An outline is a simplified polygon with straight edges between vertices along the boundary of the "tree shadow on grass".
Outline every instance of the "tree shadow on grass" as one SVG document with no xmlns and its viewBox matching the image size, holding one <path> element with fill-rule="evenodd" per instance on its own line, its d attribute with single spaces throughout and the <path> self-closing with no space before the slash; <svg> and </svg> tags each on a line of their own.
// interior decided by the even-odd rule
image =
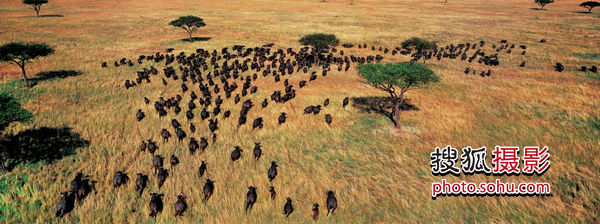
<svg viewBox="0 0 600 224">
<path fill-rule="evenodd" d="M 201 42 L 208 41 L 212 39 L 211 37 L 192 37 L 192 40 L 188 39 L 190 38 L 181 39 L 180 41 L 187 42 Z"/>
<path fill-rule="evenodd" d="M 75 77 L 80 75 L 84 73 L 83 72 L 71 70 L 58 70 L 56 71 L 46 71 L 38 73 L 35 77 L 31 78 L 30 77 L 31 85 L 32 87 L 38 84 L 38 82 L 56 79 L 60 78 Z"/>
<path fill-rule="evenodd" d="M 26 130 L 14 135 L 7 135 L 4 139 L 0 140 L 0 152 L 4 152 L 4 160 L 6 163 L 6 168 L 10 170 L 20 163 L 31 163 L 42 162 L 51 163 L 66 156 L 74 154 L 78 148 L 89 146 L 89 141 L 81 138 L 80 134 L 73 132 L 71 128 L 67 127 L 58 128 L 42 127 L 41 128 Z"/>
<path fill-rule="evenodd" d="M 392 99 L 388 97 L 373 96 L 371 97 L 358 97 L 352 98 L 352 106 L 358 109 L 362 112 L 369 113 L 376 113 L 384 115 L 390 119 L 395 124 L 394 116 L 392 112 L 393 110 L 393 103 Z M 410 103 L 410 99 L 405 99 L 405 103 L 400 106 L 400 111 L 418 111 L 419 108 Z"/>
</svg>

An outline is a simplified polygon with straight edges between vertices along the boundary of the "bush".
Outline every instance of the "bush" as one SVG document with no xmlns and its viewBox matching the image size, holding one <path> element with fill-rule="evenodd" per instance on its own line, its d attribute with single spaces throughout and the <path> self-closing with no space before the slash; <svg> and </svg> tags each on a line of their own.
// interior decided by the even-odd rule
<svg viewBox="0 0 600 224">
<path fill-rule="evenodd" d="M 333 46 L 337 46 L 339 43 L 339 39 L 337 39 L 335 35 L 331 34 L 317 33 L 313 33 L 315 34 L 311 34 L 303 36 L 299 41 L 302 45 L 308 45 L 312 46 L 317 49 L 325 49 Z"/>
</svg>

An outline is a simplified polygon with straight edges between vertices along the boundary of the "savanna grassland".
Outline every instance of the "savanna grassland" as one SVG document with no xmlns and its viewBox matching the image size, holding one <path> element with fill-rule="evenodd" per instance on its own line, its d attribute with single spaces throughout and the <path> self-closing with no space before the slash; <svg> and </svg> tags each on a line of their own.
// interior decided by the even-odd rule
<svg viewBox="0 0 600 224">
<path fill-rule="evenodd" d="M 147 191 L 139 199 L 132 182 L 116 190 L 112 187 L 112 177 L 116 170 L 126 171 L 133 181 L 137 172 L 151 174 L 151 155 L 139 151 L 140 140 L 152 137 L 158 142 L 162 155 L 176 154 L 182 162 L 172 172 L 160 192 L 165 194 L 165 209 L 157 218 L 156 222 L 261 223 L 310 223 L 311 205 L 318 201 L 324 215 L 325 191 L 332 188 L 336 193 L 340 206 L 334 216 L 321 216 L 318 222 L 340 223 L 521 222 L 600 222 L 600 75 L 576 71 L 580 65 L 600 65 L 600 13 L 579 13 L 578 1 L 562 0 L 536 11 L 534 1 L 498 0 L 482 1 L 452 0 L 356 1 L 350 6 L 347 1 L 332 0 L 322 3 L 317 0 L 246 0 L 242 1 L 172 0 L 127 1 L 105 0 L 52 0 L 42 8 L 41 17 L 17 0 L 0 1 L 0 44 L 16 41 L 44 42 L 56 48 L 54 54 L 34 61 L 27 66 L 30 76 L 44 71 L 71 70 L 81 72 L 78 76 L 41 80 L 31 89 L 22 88 L 18 66 L 0 64 L 0 90 L 16 97 L 35 116 L 32 122 L 12 125 L 4 135 L 12 135 L 33 129 L 67 127 L 87 144 L 51 162 L 43 160 L 18 164 L 8 172 L 0 174 L 0 223 L 153 223 L 148 214 L 149 192 L 158 190 L 152 177 Z M 392 48 L 411 37 L 419 37 L 445 44 L 484 40 L 494 44 L 503 39 L 528 46 L 527 54 L 501 55 L 501 63 L 488 78 L 461 73 L 465 67 L 484 68 L 457 60 L 428 60 L 427 65 L 440 76 L 441 82 L 406 94 L 419 111 L 402 111 L 403 132 L 398 132 L 387 117 L 376 113 L 367 113 L 351 105 L 342 109 L 342 99 L 386 95 L 366 83 L 352 67 L 349 72 L 332 72 L 297 91 L 297 97 L 291 103 L 271 105 L 263 110 L 252 110 L 247 117 L 265 117 L 265 128 L 252 131 L 249 125 L 237 129 L 235 119 L 220 121 L 219 140 L 202 154 L 190 155 L 185 144 L 178 144 L 175 138 L 167 143 L 160 142 L 159 129 L 170 126 L 168 120 L 158 118 L 152 107 L 144 104 L 143 96 L 154 100 L 181 92 L 180 87 L 174 84 L 164 87 L 159 80 L 127 90 L 123 86 L 124 79 L 135 79 L 135 72 L 148 64 L 113 68 L 112 62 L 123 57 L 131 58 L 171 48 L 190 53 L 198 48 L 215 49 L 239 44 L 251 47 L 273 42 L 276 48 L 301 47 L 297 41 L 300 36 L 315 32 L 333 33 L 344 43 L 361 43 Z M 488 146 L 488 166 L 494 145 L 550 146 L 551 168 L 542 176 L 501 176 L 504 182 L 550 182 L 553 195 L 540 197 L 443 197 L 431 200 L 431 183 L 443 179 L 431 174 L 429 152 L 449 144 L 456 147 Z M 77 172 L 83 172 L 96 181 L 96 190 L 63 219 L 54 218 L 55 205 Z M 211 39 L 192 43 L 181 41 L 187 34 L 167 24 L 183 14 L 201 16 L 207 25 L 194 35 Z M 198 178 L 196 173 L 201 160 L 210 164 L 206 176 L 215 180 L 215 194 L 206 204 L 201 201 L 204 178 Z M 322 103 L 326 97 L 333 103 L 323 110 L 334 117 L 330 127 L 320 117 L 301 115 L 304 106 Z M 267 169 L 271 160 L 279 161 L 279 175 L 274 182 L 278 195 L 275 201 L 268 199 Z M 248 184 L 257 186 L 258 200 L 250 214 L 244 214 L 243 205 Z M 189 208 L 183 217 L 173 218 L 173 204 L 179 191 L 187 195 Z M 276 89 L 272 82 L 258 81 L 259 93 L 249 96 L 256 104 Z M 492 181 L 498 177 L 481 175 L 444 176 L 449 181 Z M 287 218 L 281 213 L 286 197 L 294 198 L 295 212 Z M 264 155 L 258 162 L 250 158 L 254 142 L 262 142 Z M 228 156 L 235 145 L 243 147 L 242 159 L 233 165 Z M 410 61 L 407 55 L 385 56 L 384 62 Z M 135 111 L 142 108 L 148 116 L 141 122 L 135 121 Z M 288 113 L 288 121 L 279 127 L 276 119 L 280 112 Z M 222 106 L 236 115 L 238 106 L 227 100 Z M 557 62 L 564 63 L 566 70 L 560 74 L 551 67 Z M 199 125 L 198 133 L 207 133 L 207 126 Z M 290 76 L 290 82 L 297 83 L 302 77 Z M 100 68 L 102 61 L 109 61 L 109 68 Z M 526 68 L 517 67 L 523 61 L 527 61 Z M 185 122 L 185 114 L 174 116 Z M 361 52 L 355 48 L 348 53 Z"/>
</svg>

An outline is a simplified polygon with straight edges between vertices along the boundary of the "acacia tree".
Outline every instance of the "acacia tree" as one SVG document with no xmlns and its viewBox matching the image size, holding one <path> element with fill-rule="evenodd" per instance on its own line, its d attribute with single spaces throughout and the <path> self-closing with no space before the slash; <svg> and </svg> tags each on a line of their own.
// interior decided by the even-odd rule
<svg viewBox="0 0 600 224">
<path fill-rule="evenodd" d="M 549 4 L 554 3 L 554 0 L 535 0 L 535 4 L 536 3 L 541 6 L 541 9 L 544 9 L 545 5 Z"/>
<path fill-rule="evenodd" d="M 11 62 L 19 66 L 21 69 L 25 87 L 31 88 L 30 87 L 26 73 L 25 66 L 28 62 L 38 57 L 43 57 L 53 53 L 55 49 L 43 43 L 27 43 L 15 42 L 13 43 L 8 43 L 0 46 L 0 62 Z"/>
<path fill-rule="evenodd" d="M 406 40 L 401 43 L 402 48 L 408 48 L 412 47 L 416 50 L 416 54 L 421 56 L 423 59 L 424 64 L 426 61 L 426 56 L 427 50 L 432 50 L 437 48 L 437 44 L 434 42 L 430 42 L 421 38 L 413 37 L 407 40 Z"/>
<path fill-rule="evenodd" d="M 203 21 L 203 19 L 199 17 L 193 16 L 182 16 L 177 19 L 170 22 L 169 25 L 181 28 L 185 30 L 189 35 L 189 41 L 191 42 L 193 41 L 192 34 L 193 32 L 197 31 L 197 29 L 206 25 Z"/>
<path fill-rule="evenodd" d="M 2 133 L 11 123 L 16 122 L 26 122 L 32 120 L 33 116 L 30 112 L 22 108 L 19 102 L 15 99 L 6 93 L 0 92 L 0 133 Z M 0 144 L 0 169 L 3 171 L 7 171 L 4 163 L 4 158 L 6 155 L 8 149 L 4 148 Z"/>
<path fill-rule="evenodd" d="M 309 34 L 302 37 L 299 41 L 302 45 L 309 45 L 319 50 L 328 48 L 332 46 L 337 46 L 339 43 L 339 39 L 337 39 L 335 35 L 331 34 L 317 33 L 312 33 L 314 34 Z"/>
<path fill-rule="evenodd" d="M 582 3 L 578 6 L 588 9 L 588 13 L 590 13 L 591 12 L 593 8 L 600 6 L 600 2 L 591 1 L 587 1 Z"/>
<path fill-rule="evenodd" d="M 48 3 L 48 0 L 23 0 L 23 4 L 29 5 L 35 10 L 37 17 L 39 17 L 39 13 L 41 9 L 41 6 Z"/>
<path fill-rule="evenodd" d="M 429 83 L 435 82 L 439 82 L 439 77 L 431 70 L 422 64 L 407 62 L 400 63 L 387 63 L 383 64 L 379 63 L 375 64 L 362 64 L 358 66 L 358 71 L 363 78 L 369 83 L 375 87 L 389 94 L 389 97 L 393 103 L 392 115 L 397 129 L 401 129 L 400 114 L 400 108 L 405 102 L 404 94 L 410 90 L 421 87 Z"/>
</svg>

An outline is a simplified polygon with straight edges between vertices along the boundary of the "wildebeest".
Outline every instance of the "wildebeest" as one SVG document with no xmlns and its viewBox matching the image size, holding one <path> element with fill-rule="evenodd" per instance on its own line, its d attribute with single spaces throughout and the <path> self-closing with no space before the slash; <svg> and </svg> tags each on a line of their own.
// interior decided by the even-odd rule
<svg viewBox="0 0 600 224">
<path fill-rule="evenodd" d="M 175 132 L 177 137 L 180 143 L 186 136 L 187 136 L 185 132 L 180 128 L 177 128 Z"/>
<path fill-rule="evenodd" d="M 268 100 L 266 99 L 264 99 L 262 103 L 262 108 L 264 108 L 268 106 Z"/>
<path fill-rule="evenodd" d="M 204 161 L 202 161 L 200 167 L 199 166 L 199 171 L 198 173 L 199 177 L 202 177 L 206 171 L 206 162 Z"/>
<path fill-rule="evenodd" d="M 241 155 L 241 152 L 243 152 L 242 148 L 239 146 L 235 146 L 234 150 L 231 153 L 231 158 L 232 162 L 234 162 L 239 159 L 240 159 Z"/>
<path fill-rule="evenodd" d="M 312 210 L 313 212 L 312 219 L 315 221 L 317 221 L 319 214 L 319 205 L 318 203 L 314 203 L 313 206 Z"/>
<path fill-rule="evenodd" d="M 255 186 L 249 186 L 248 189 L 248 191 L 246 195 L 245 207 L 245 211 L 247 214 L 248 210 L 251 210 L 253 206 L 257 199 L 256 188 Z"/>
<path fill-rule="evenodd" d="M 284 123 L 285 123 L 286 119 L 286 113 L 282 112 L 278 118 L 278 122 L 280 125 Z"/>
<path fill-rule="evenodd" d="M 253 122 L 253 129 L 258 128 L 262 129 L 263 127 L 263 119 L 260 117 L 256 119 Z"/>
<path fill-rule="evenodd" d="M 137 173 L 136 184 L 136 188 L 134 189 L 139 192 L 139 196 L 141 196 L 143 192 L 144 189 L 146 188 L 148 180 L 148 176 L 141 173 Z"/>
<path fill-rule="evenodd" d="M 332 116 L 330 114 L 326 114 L 325 116 L 325 120 L 328 125 L 331 125 L 332 121 Z"/>
<path fill-rule="evenodd" d="M 160 133 L 163 139 L 163 142 L 168 142 L 168 140 L 171 136 L 171 133 L 165 129 L 164 128 L 160 131 L 162 132 Z"/>
<path fill-rule="evenodd" d="M 278 166 L 276 162 L 275 161 L 271 161 L 271 165 L 269 169 L 268 170 L 268 177 L 269 181 L 272 181 L 277 175 L 277 168 Z"/>
<path fill-rule="evenodd" d="M 162 186 L 166 180 L 169 175 L 167 170 L 163 168 L 159 168 L 158 174 L 157 176 L 157 180 L 158 188 L 162 187 Z"/>
<path fill-rule="evenodd" d="M 315 107 L 313 106 L 309 106 L 304 109 L 304 114 L 308 114 L 313 113 Z"/>
<path fill-rule="evenodd" d="M 79 172 L 78 172 L 75 177 L 71 182 L 71 190 L 70 188 L 71 193 L 75 194 L 75 196 L 78 202 L 82 202 L 83 199 L 91 192 L 92 188 L 90 184 L 90 180 L 88 176 L 84 177 L 83 173 Z"/>
<path fill-rule="evenodd" d="M 204 152 L 208 146 L 208 142 L 206 138 L 202 137 L 201 136 L 200 143 L 200 148 L 202 152 Z"/>
<path fill-rule="evenodd" d="M 172 154 L 170 158 L 170 162 L 171 168 L 172 168 L 177 165 L 179 164 L 179 160 L 176 156 Z"/>
<path fill-rule="evenodd" d="M 557 62 L 555 66 L 554 67 L 557 72 L 562 72 L 564 70 L 564 66 L 560 63 Z"/>
<path fill-rule="evenodd" d="M 203 188 L 203 190 L 204 196 L 203 201 L 207 201 L 212 195 L 214 191 L 214 181 L 213 181 L 210 179 L 206 179 L 206 182 Z"/>
<path fill-rule="evenodd" d="M 174 206 L 175 214 L 176 218 L 178 216 L 182 216 L 183 214 L 187 209 L 186 197 L 183 193 L 179 193 L 177 196 L 177 200 Z"/>
<path fill-rule="evenodd" d="M 138 109 L 137 114 L 136 112 L 136 117 L 138 122 L 145 118 L 145 114 L 143 113 L 141 109 Z"/>
<path fill-rule="evenodd" d="M 58 203 L 57 202 L 55 216 L 57 217 L 61 217 L 61 218 L 66 214 L 73 210 L 74 206 L 75 198 L 74 194 L 70 194 L 67 192 L 61 192 L 62 196 Z"/>
<path fill-rule="evenodd" d="M 261 144 L 260 142 L 256 143 L 255 142 L 255 146 L 253 150 L 254 156 L 257 161 L 261 156 L 262 154 Z"/>
<path fill-rule="evenodd" d="M 117 171 L 114 176 L 113 179 L 113 187 L 118 187 L 127 183 L 129 179 L 129 178 L 126 173 L 125 173 L 121 171 Z"/>
<path fill-rule="evenodd" d="M 287 199 L 286 197 L 286 204 L 284 206 L 284 210 L 283 215 L 284 213 L 287 218 L 294 210 L 292 203 L 292 199 L 288 197 Z"/>
<path fill-rule="evenodd" d="M 150 195 L 151 195 L 151 199 L 149 204 L 150 212 L 150 216 L 154 218 L 156 218 L 157 214 L 161 212 L 163 208 L 163 204 L 162 197 L 165 195 L 161 194 L 157 194 L 157 192 L 151 192 Z"/>
<path fill-rule="evenodd" d="M 216 132 L 214 131 L 218 130 L 218 120 L 216 117 L 214 120 L 212 119 L 209 120 L 209 128 L 211 132 Z"/>
<path fill-rule="evenodd" d="M 159 169 L 163 167 L 163 157 L 159 155 L 155 155 L 153 158 L 152 164 L 154 169 L 154 173 L 156 174 Z"/>
<path fill-rule="evenodd" d="M 326 98 L 324 101 L 323 106 L 325 106 L 325 107 L 329 105 L 329 98 Z"/>
<path fill-rule="evenodd" d="M 275 200 L 276 196 L 276 192 L 273 186 L 270 186 L 269 189 L 270 194 L 270 198 L 273 200 Z"/>
<path fill-rule="evenodd" d="M 349 97 L 345 97 L 343 100 L 343 107 L 347 106 L 349 102 Z"/>
<path fill-rule="evenodd" d="M 147 147 L 149 152 L 152 154 L 156 153 L 155 152 L 158 148 L 158 147 L 155 142 L 153 142 L 151 138 L 149 140 L 148 138 L 148 143 Z"/>
<path fill-rule="evenodd" d="M 327 196 L 326 204 L 327 206 L 327 210 L 328 212 L 327 214 L 328 216 L 331 211 L 332 216 L 338 205 L 337 202 L 337 198 L 336 200 L 335 193 L 331 190 L 329 190 L 326 192 Z"/>
</svg>

